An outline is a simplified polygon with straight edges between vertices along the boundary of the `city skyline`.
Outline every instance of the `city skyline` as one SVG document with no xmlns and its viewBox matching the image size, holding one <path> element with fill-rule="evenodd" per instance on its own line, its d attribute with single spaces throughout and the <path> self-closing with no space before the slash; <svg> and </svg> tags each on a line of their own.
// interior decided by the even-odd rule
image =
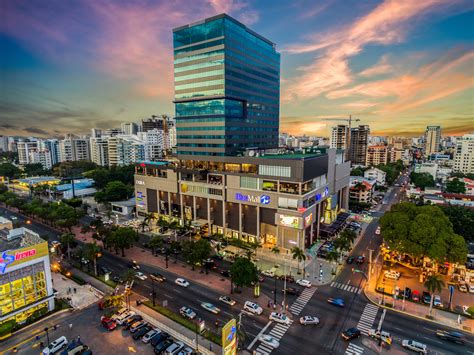
<svg viewBox="0 0 474 355">
<path fill-rule="evenodd" d="M 303 1 L 269 6 L 269 1 L 254 2 L 209 0 L 194 2 L 183 7 L 183 2 L 100 2 L 79 1 L 71 3 L 51 2 L 49 7 L 35 7 L 33 2 L 3 2 L 3 12 L 6 20 L 0 24 L 0 41 L 4 58 L 4 93 L 1 99 L 0 128 L 4 134 L 50 136 L 68 133 L 87 134 L 92 127 L 105 128 L 117 127 L 122 122 L 138 121 L 154 113 L 168 113 L 173 115 L 173 71 L 172 28 L 225 12 L 274 42 L 281 53 L 281 94 L 280 131 L 296 135 L 328 135 L 330 127 L 337 123 L 321 119 L 342 118 L 351 114 L 361 119 L 360 124 L 369 124 L 374 135 L 422 135 L 427 125 L 440 125 L 442 135 L 460 135 L 474 130 L 472 111 L 472 67 L 474 54 L 469 24 L 473 17 L 472 4 L 466 1 L 456 1 L 447 5 L 435 0 L 415 4 L 409 1 L 387 2 L 374 1 L 348 4 L 332 0 L 318 5 Z M 54 21 L 49 20 L 57 14 L 62 14 Z M 291 25 L 297 19 L 298 26 Z"/>
</svg>

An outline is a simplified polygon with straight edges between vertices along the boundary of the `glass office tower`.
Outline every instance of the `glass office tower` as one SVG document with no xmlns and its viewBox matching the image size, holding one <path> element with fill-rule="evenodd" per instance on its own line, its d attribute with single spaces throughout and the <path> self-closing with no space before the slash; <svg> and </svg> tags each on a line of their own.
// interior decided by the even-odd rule
<svg viewBox="0 0 474 355">
<path fill-rule="evenodd" d="M 177 28 L 173 30 L 174 50 L 175 101 L 177 136 L 177 153 L 181 155 L 202 156 L 217 156 L 236 155 L 250 148 L 268 149 L 278 147 L 280 55 L 275 48 L 275 44 L 252 31 L 239 22 L 225 14 L 217 16 Z"/>
</svg>

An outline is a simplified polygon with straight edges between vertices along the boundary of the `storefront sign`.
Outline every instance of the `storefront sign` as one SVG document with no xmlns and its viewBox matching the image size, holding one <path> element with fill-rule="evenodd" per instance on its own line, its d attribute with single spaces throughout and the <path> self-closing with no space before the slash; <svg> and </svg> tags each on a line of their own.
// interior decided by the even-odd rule
<svg viewBox="0 0 474 355">
<path fill-rule="evenodd" d="M 317 193 L 315 197 L 316 201 L 318 201 L 322 199 L 323 198 L 327 197 L 329 194 L 329 190 L 327 186 L 326 187 L 323 193 L 321 194 Z"/>
<path fill-rule="evenodd" d="M 222 329 L 222 351 L 223 355 L 233 355 L 237 354 L 237 335 L 236 320 L 232 319 L 227 323 L 226 323 Z"/>
<path fill-rule="evenodd" d="M 145 182 L 141 180 L 137 180 L 135 181 L 137 185 L 145 185 Z"/>
<path fill-rule="evenodd" d="M 304 216 L 305 227 L 310 226 L 313 221 L 313 213 L 311 212 L 310 214 L 305 217 Z"/>
<path fill-rule="evenodd" d="M 10 250 L 5 251 L 1 254 L 0 263 L 0 272 L 1 274 L 5 273 L 6 267 L 11 264 L 17 261 L 19 261 L 36 255 L 36 249 L 29 249 L 29 250 L 13 252 L 15 251 L 8 251 Z"/>
<path fill-rule="evenodd" d="M 235 199 L 239 201 L 249 202 L 258 203 L 265 205 L 267 205 L 271 202 L 270 196 L 266 195 L 257 196 L 239 193 L 235 193 Z"/>
<path fill-rule="evenodd" d="M 301 217 L 293 216 L 278 214 L 277 217 L 277 224 L 282 226 L 289 227 L 297 229 L 301 229 L 302 222 L 302 218 Z"/>
</svg>

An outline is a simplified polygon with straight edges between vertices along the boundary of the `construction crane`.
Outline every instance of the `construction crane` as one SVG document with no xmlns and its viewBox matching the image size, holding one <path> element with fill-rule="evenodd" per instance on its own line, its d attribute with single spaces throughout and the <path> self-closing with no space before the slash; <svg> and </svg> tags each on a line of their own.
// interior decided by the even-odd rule
<svg viewBox="0 0 474 355">
<path fill-rule="evenodd" d="M 349 115 L 349 118 L 331 119 L 323 119 L 323 121 L 344 121 L 348 123 L 348 128 L 347 132 L 346 143 L 345 156 L 346 160 L 350 160 L 349 159 L 350 141 L 351 129 L 352 122 L 356 122 L 360 121 L 360 119 L 354 118 L 352 118 L 352 115 Z"/>
</svg>

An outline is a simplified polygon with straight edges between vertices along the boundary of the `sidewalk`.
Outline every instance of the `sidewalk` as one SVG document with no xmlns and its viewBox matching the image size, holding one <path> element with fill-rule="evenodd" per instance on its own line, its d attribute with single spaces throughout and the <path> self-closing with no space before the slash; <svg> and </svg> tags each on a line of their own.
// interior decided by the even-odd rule
<svg viewBox="0 0 474 355">
<path fill-rule="evenodd" d="M 395 300 L 392 297 L 385 295 L 385 303 L 393 303 L 393 307 L 382 306 L 382 294 L 376 292 L 375 290 L 377 277 L 374 274 L 364 288 L 364 293 L 371 302 L 381 307 L 411 316 L 452 328 L 471 333 L 474 333 L 474 320 L 463 316 L 461 316 L 461 324 L 458 323 L 459 315 L 457 314 L 442 310 L 437 308 L 433 308 L 432 313 L 433 319 L 426 318 L 429 311 L 429 307 L 421 304 L 417 304 L 411 301 Z"/>
</svg>

